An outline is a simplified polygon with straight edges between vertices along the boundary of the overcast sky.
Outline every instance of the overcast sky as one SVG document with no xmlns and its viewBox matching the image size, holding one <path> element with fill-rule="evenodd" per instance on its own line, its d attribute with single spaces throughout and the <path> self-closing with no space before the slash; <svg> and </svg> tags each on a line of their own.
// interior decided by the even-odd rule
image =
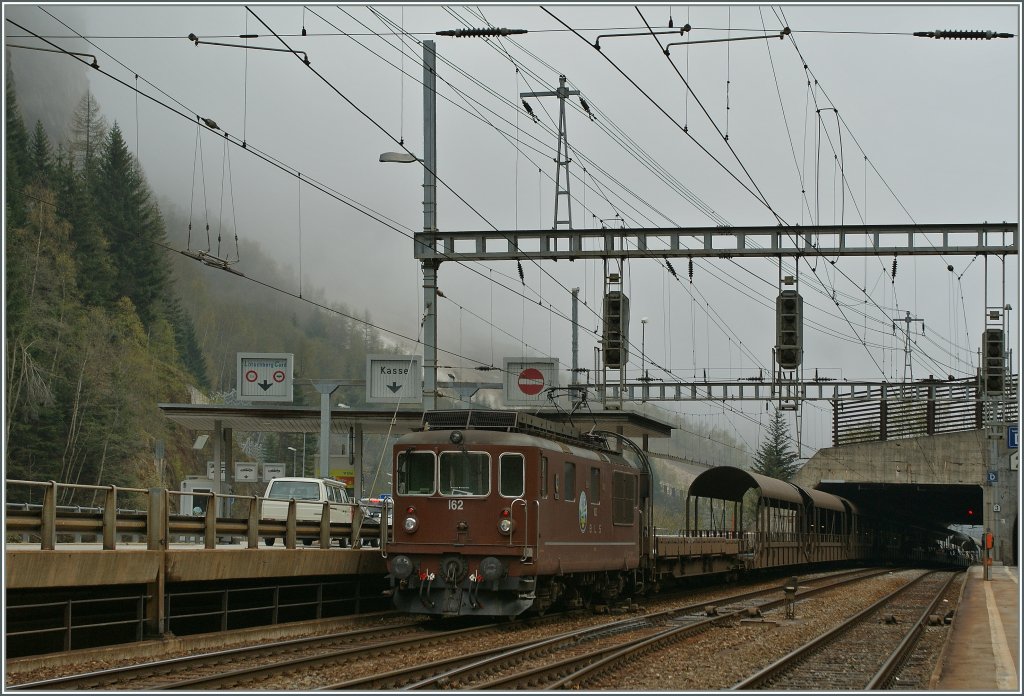
<svg viewBox="0 0 1024 696">
<path fill-rule="evenodd" d="M 288 268 L 297 291 L 300 262 L 304 287 L 322 287 L 329 298 L 370 312 L 376 325 L 417 336 L 422 312 L 421 278 L 408 235 L 423 226 L 421 167 L 377 162 L 400 141 L 423 156 L 421 39 L 437 42 L 438 227 L 442 230 L 535 229 L 553 226 L 558 99 L 530 99 L 537 123 L 523 109 L 519 93 L 555 89 L 560 73 L 584 97 L 597 120 L 588 120 L 575 97 L 566 108 L 574 227 L 649 227 L 777 224 L 772 212 L 747 189 L 758 189 L 784 224 L 972 223 L 1020 220 L 1020 38 L 975 41 L 914 38 L 914 31 L 974 29 L 1020 34 L 1019 4 L 942 6 L 599 5 L 375 5 L 242 6 L 6 5 L 5 14 L 32 32 L 49 36 L 86 35 L 94 45 L 53 37 L 58 46 L 95 54 L 102 70 L 190 117 L 178 114 L 64 55 L 10 48 L 19 94 L 24 105 L 40 92 L 74 106 L 87 80 L 108 119 L 119 123 L 160 199 L 187 212 L 206 192 L 211 226 L 236 226 L 242 247 L 255 241 Z M 973 376 L 986 307 L 1003 304 L 1003 263 L 986 261 L 966 256 L 901 258 L 893 282 L 891 257 L 799 264 L 805 309 L 804 370 L 836 378 L 900 379 L 904 372 L 904 326 L 891 321 L 909 314 L 924 321 L 913 323 L 912 377 Z M 737 379 L 770 370 L 779 269 L 773 260 L 696 260 L 691 285 L 685 258 L 672 261 L 678 280 L 657 260 L 630 261 L 623 273 L 632 308 L 631 337 L 657 379 Z M 515 263 L 440 267 L 440 347 L 465 357 L 440 356 L 448 371 L 475 380 L 474 366 L 514 356 L 553 356 L 570 366 L 570 288 L 581 288 L 580 365 L 592 368 L 604 269 L 600 261 L 524 262 L 522 283 Z M 715 405 L 661 405 L 740 432 L 753 450 L 764 403 L 740 407 L 747 419 Z M 285 173 L 239 148 L 230 148 L 231 187 L 223 193 L 224 139 L 202 129 L 202 167 L 195 176 L 197 113 L 284 164 Z M 774 39 L 673 46 L 667 58 L 651 36 L 606 37 L 593 49 L 597 35 L 667 30 L 670 20 L 676 29 L 689 22 L 691 41 L 770 34 Z M 812 448 L 830 444 L 829 407 L 809 406 L 803 440 Z M 1017 356 L 1020 305 L 1018 257 L 1004 264 L 1014 352 Z M 435 31 L 489 25 L 530 32 L 498 41 L 434 36 Z M 297 181 L 297 172 L 394 221 L 401 233 Z M 284 48 L 271 31 L 310 59 L 309 67 L 289 53 L 191 43 L 186 37 L 243 45 L 240 34 L 260 34 L 251 47 Z M 5 21 L 6 44 L 44 45 Z M 633 355 L 629 374 L 640 376 L 641 357 Z M 662 44 L 686 37 L 659 35 Z"/>
</svg>

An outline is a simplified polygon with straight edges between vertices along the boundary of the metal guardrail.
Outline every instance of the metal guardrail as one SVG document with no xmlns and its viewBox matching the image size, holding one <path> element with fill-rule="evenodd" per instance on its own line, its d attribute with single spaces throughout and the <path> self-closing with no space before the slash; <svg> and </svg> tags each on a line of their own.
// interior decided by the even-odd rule
<svg viewBox="0 0 1024 696">
<path fill-rule="evenodd" d="M 8 642 L 31 640 L 57 645 L 65 651 L 90 645 L 87 633 L 104 632 L 127 636 L 136 641 L 143 639 L 146 619 L 145 604 L 151 597 L 147 595 L 119 595 L 88 598 L 69 598 L 58 601 L 35 602 L 13 606 L 7 605 L 5 636 Z"/>
<path fill-rule="evenodd" d="M 385 553 L 389 535 L 387 520 L 383 514 L 381 524 L 364 525 L 362 507 L 357 503 L 323 503 L 319 521 L 298 521 L 296 500 L 290 500 L 286 520 L 261 519 L 263 497 L 200 492 L 185 493 L 157 488 L 143 489 L 7 479 L 5 483 L 5 501 L 17 500 L 11 489 L 42 489 L 42 504 L 6 502 L 5 539 L 38 540 L 41 550 L 54 550 L 59 542 L 80 541 L 89 536 L 101 541 L 103 550 L 115 550 L 118 543 L 127 539 L 145 541 L 149 550 L 166 550 L 171 542 L 202 538 L 205 548 L 215 548 L 218 540 L 244 541 L 248 548 L 257 548 L 261 538 L 282 538 L 286 548 L 296 548 L 297 539 L 317 538 L 321 549 L 328 549 L 334 540 L 345 541 L 352 546 L 360 546 L 363 539 L 380 539 L 381 553 Z M 68 490 L 89 490 L 103 493 L 104 506 L 86 508 L 56 504 L 62 492 Z M 169 503 L 174 496 L 209 497 L 204 515 L 172 513 Z M 148 503 L 147 510 L 117 509 L 119 496 L 143 494 Z M 331 507 L 350 506 L 353 514 L 352 523 L 331 523 Z M 217 511 L 226 511 L 219 517 Z"/>
</svg>

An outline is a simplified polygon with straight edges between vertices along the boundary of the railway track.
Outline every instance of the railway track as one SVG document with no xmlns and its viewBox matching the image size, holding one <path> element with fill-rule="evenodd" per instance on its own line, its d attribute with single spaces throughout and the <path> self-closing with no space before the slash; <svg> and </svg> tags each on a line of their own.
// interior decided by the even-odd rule
<svg viewBox="0 0 1024 696">
<path fill-rule="evenodd" d="M 928 620 L 956 577 L 956 572 L 931 571 L 923 574 L 827 632 L 793 651 L 757 673 L 733 686 L 734 690 L 762 689 L 783 690 L 859 690 L 888 688 L 903 663 L 911 653 Z"/>
<path fill-rule="evenodd" d="M 770 599 L 779 595 L 778 588 L 740 593 L 718 599 L 712 606 L 707 602 L 669 609 L 638 617 L 634 616 L 587 629 L 570 631 L 547 638 L 456 656 L 446 660 L 414 665 L 387 673 L 344 681 L 319 688 L 319 690 L 418 689 L 458 689 L 489 690 L 570 688 L 581 685 L 588 678 L 605 670 L 612 669 L 639 654 L 737 617 L 746 615 L 755 616 L 761 611 L 784 603 L 786 599 Z M 805 597 L 882 574 L 888 570 L 865 571 L 860 570 L 804 581 L 815 586 L 801 592 L 798 596 Z"/>
<path fill-rule="evenodd" d="M 320 636 L 294 639 L 118 667 L 4 687 L 11 691 L 93 689 L 146 691 L 197 689 L 224 689 L 246 684 L 258 684 L 266 679 L 284 674 L 306 673 L 324 666 L 341 668 L 356 663 L 371 664 L 383 655 L 423 649 L 462 639 L 479 640 L 489 634 L 502 634 L 510 627 L 506 622 L 472 626 L 461 629 L 438 631 L 435 624 L 420 618 L 404 618 L 400 621 L 386 626 L 352 630 Z M 531 626 L 559 621 L 557 615 L 532 620 Z"/>
<path fill-rule="evenodd" d="M 106 688 L 140 690 L 154 688 L 172 688 L 188 680 L 182 675 L 210 674 L 210 678 L 229 667 L 247 662 L 272 660 L 280 662 L 292 659 L 315 659 L 308 654 L 339 653 L 339 646 L 362 645 L 368 643 L 375 645 L 393 639 L 408 638 L 410 632 L 424 631 L 425 621 L 403 617 L 398 621 L 382 626 L 343 631 L 326 635 L 292 639 L 265 644 L 235 648 L 105 669 L 44 680 L 4 686 L 7 691 L 94 689 Z M 180 680 L 169 682 L 176 674 Z"/>
</svg>

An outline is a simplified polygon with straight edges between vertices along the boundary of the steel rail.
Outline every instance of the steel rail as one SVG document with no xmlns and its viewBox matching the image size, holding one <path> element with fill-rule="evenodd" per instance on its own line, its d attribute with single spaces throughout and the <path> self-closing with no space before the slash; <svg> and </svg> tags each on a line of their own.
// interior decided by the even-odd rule
<svg viewBox="0 0 1024 696">
<path fill-rule="evenodd" d="M 4 690 L 74 689 L 95 688 L 126 681 L 147 678 L 155 674 L 189 670 L 203 666 L 244 659 L 264 653 L 282 652 L 314 648 L 319 644 L 342 640 L 356 640 L 387 637 L 392 634 L 403 634 L 423 623 L 417 620 L 409 620 L 402 623 L 384 627 L 374 627 L 325 635 L 285 640 L 267 644 L 235 648 L 219 651 L 160 660 L 14 685 L 6 685 Z M 383 612 L 382 615 L 393 614 L 398 612 Z"/>
<path fill-rule="evenodd" d="M 918 643 L 927 622 L 952 583 L 958 576 L 953 574 L 936 595 L 932 602 L 927 606 L 912 628 L 870 681 L 864 689 L 869 690 L 879 690 L 888 688 L 889 683 L 903 665 Z"/>
<path fill-rule="evenodd" d="M 824 647 L 894 599 L 915 586 L 929 576 L 939 571 L 928 571 L 884 597 L 828 631 L 779 659 L 756 673 L 732 686 L 730 690 L 748 690 L 761 688 L 764 684 L 792 668 L 808 656 Z"/>
</svg>

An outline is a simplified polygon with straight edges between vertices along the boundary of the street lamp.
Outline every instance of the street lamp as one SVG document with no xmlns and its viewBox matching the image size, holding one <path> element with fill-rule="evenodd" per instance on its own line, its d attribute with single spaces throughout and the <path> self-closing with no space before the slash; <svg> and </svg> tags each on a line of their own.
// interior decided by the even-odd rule
<svg viewBox="0 0 1024 696">
<path fill-rule="evenodd" d="M 411 163 L 421 161 L 412 154 L 395 152 L 386 152 L 379 155 L 379 162 L 396 163 Z"/>
<path fill-rule="evenodd" d="M 436 59 L 435 42 L 430 39 L 422 42 L 423 56 L 424 156 L 422 160 L 407 152 L 403 153 L 390 152 L 381 154 L 378 161 L 402 163 L 423 162 L 423 209 L 424 215 L 423 232 L 428 233 L 436 232 L 436 173 L 437 169 L 436 136 Z M 424 328 L 423 332 L 424 370 L 423 398 L 424 410 L 434 410 L 436 401 L 437 339 L 437 272 L 440 261 L 434 257 L 434 252 L 421 238 L 414 238 L 414 256 L 421 260 L 423 279 Z"/>
<path fill-rule="evenodd" d="M 645 366 L 645 328 L 648 321 L 648 317 L 644 317 L 641 319 L 642 329 L 642 346 L 641 350 L 642 370 L 641 381 L 647 381 Z"/>
<path fill-rule="evenodd" d="M 296 463 L 297 449 L 294 447 L 288 446 L 287 449 L 293 452 L 293 464 L 292 477 L 296 476 Z"/>
</svg>

